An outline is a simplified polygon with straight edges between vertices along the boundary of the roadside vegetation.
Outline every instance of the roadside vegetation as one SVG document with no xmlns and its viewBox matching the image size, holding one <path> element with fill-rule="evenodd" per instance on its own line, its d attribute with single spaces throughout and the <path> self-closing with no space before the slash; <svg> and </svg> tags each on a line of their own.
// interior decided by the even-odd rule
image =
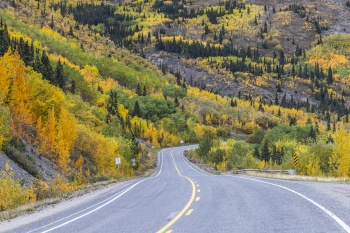
<svg viewBox="0 0 350 233">
<path fill-rule="evenodd" d="M 330 22 L 318 17 L 319 11 L 310 5 L 287 5 L 277 9 L 273 6 L 247 4 L 242 1 L 223 1 L 219 5 L 194 7 L 198 2 L 150 0 L 133 1 L 117 4 L 104 1 L 63 1 L 8 0 L 0 2 L 0 149 L 12 160 L 34 177 L 29 186 L 14 178 L 8 166 L 0 169 L 0 211 L 47 198 L 59 197 L 97 181 L 137 176 L 155 166 L 149 153 L 154 149 L 179 145 L 182 140 L 188 143 L 200 143 L 199 149 L 190 153 L 192 157 L 221 171 L 246 168 L 293 169 L 293 154 L 299 154 L 298 172 L 304 175 L 350 177 L 348 99 L 350 94 L 349 83 L 349 36 L 345 34 L 323 36 Z M 293 24 L 292 16 L 303 22 L 305 34 L 312 34 L 312 41 L 283 37 L 278 19 L 284 19 L 283 26 Z M 175 57 L 179 62 L 205 73 L 201 78 L 176 69 L 164 59 L 154 64 L 144 58 L 153 54 Z M 32 157 L 37 158 L 48 158 L 56 172 L 54 177 L 47 178 Z M 116 156 L 121 158 L 120 168 L 114 164 Z M 209 80 L 210 74 L 216 76 L 215 80 Z M 231 91 L 224 93 L 222 86 Z"/>
</svg>

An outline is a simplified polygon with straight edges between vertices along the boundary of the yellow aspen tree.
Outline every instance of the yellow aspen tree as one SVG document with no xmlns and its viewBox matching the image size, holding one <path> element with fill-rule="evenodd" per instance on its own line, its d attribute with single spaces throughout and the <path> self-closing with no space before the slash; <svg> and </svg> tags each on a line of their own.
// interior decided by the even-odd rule
<svg viewBox="0 0 350 233">
<path fill-rule="evenodd" d="M 57 161 L 60 167 L 61 168 L 66 171 L 68 163 L 69 163 L 70 151 L 73 146 L 76 139 L 76 124 L 75 120 L 68 112 L 68 111 L 63 108 L 61 110 L 59 119 L 57 123 L 56 130 L 57 132 L 55 142 L 55 147 L 58 154 L 57 157 Z"/>
<path fill-rule="evenodd" d="M 59 124 L 57 127 L 57 131 L 54 145 L 53 145 L 55 149 L 55 158 L 59 166 L 63 171 L 67 171 L 68 167 L 69 159 L 70 153 L 69 155 L 69 150 L 67 150 L 68 147 L 64 137 L 64 133 L 61 126 Z"/>
<path fill-rule="evenodd" d="M 0 100 L 0 148 L 1 148 L 3 144 L 9 137 L 10 131 L 9 133 L 10 123 L 10 114 L 8 108 L 5 107 L 1 105 L 1 97 Z"/>
<path fill-rule="evenodd" d="M 11 112 L 13 120 L 11 126 L 14 132 L 19 136 L 23 136 L 23 125 L 28 125 L 31 123 L 32 117 L 31 111 L 28 109 L 29 95 L 28 97 L 29 90 L 27 86 L 25 81 L 26 75 L 24 62 L 21 60 L 19 55 L 16 50 L 12 56 L 10 49 L 4 56 L 1 60 L 0 69 L 0 73 L 4 76 L 0 78 L 2 86 L 3 91 L 1 91 L 4 96 L 3 102 L 10 107 Z"/>
<path fill-rule="evenodd" d="M 79 174 L 83 174 L 83 167 L 84 159 L 81 155 L 75 162 L 75 167 L 79 172 Z"/>
<path fill-rule="evenodd" d="M 128 110 L 123 106 L 125 105 L 119 104 L 118 105 L 118 113 L 121 118 L 122 118 L 125 123 L 126 121 L 127 116 L 128 114 Z"/>
<path fill-rule="evenodd" d="M 1 87 L 0 91 L 0 95 L 4 97 L 8 96 L 9 89 L 11 81 L 10 76 L 10 72 L 8 71 L 7 64 L 9 63 L 9 59 L 11 58 L 9 53 L 5 53 L 3 57 L 0 60 L 0 87 Z"/>
<path fill-rule="evenodd" d="M 10 97 L 14 100 L 10 106 L 13 112 L 14 116 L 17 121 L 18 127 L 23 126 L 19 123 L 21 122 L 25 124 L 30 124 L 32 119 L 30 111 L 28 108 L 29 96 L 28 97 L 29 89 L 26 84 L 25 77 L 26 79 L 26 70 L 24 62 L 21 60 L 17 50 L 16 50 L 13 56 L 12 62 L 13 70 L 12 74 L 14 78 L 12 88 L 12 96 Z"/>
<path fill-rule="evenodd" d="M 45 132 L 45 138 L 43 142 L 43 149 L 45 154 L 52 158 L 55 158 L 56 156 L 55 152 L 54 152 L 53 148 L 55 144 L 56 138 L 56 122 L 55 111 L 53 107 L 49 113 L 48 118 L 48 119 L 46 123 Z"/>
<path fill-rule="evenodd" d="M 41 153 L 42 151 L 41 152 L 42 146 L 42 142 L 44 138 L 43 135 L 43 127 L 42 120 L 41 116 L 39 116 L 36 123 L 36 130 L 37 134 L 35 140 L 34 139 L 34 144 L 37 148 L 37 153 Z"/>
<path fill-rule="evenodd" d="M 331 160 L 331 164 L 334 168 L 334 165 L 336 170 L 336 175 L 341 176 L 345 178 L 348 178 L 350 174 L 350 141 L 349 137 L 350 135 L 348 131 L 346 131 L 342 126 L 336 133 L 334 137 L 335 145 L 333 153 Z"/>
</svg>

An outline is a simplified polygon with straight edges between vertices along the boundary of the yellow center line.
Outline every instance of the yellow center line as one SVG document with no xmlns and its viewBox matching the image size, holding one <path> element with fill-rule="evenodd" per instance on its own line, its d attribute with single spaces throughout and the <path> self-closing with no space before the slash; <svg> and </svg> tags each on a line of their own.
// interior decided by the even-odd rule
<svg viewBox="0 0 350 233">
<path fill-rule="evenodd" d="M 188 212 L 186 214 L 186 216 L 190 215 L 192 213 L 193 209 L 192 209 L 188 210 Z"/>
<path fill-rule="evenodd" d="M 179 175 L 180 176 L 187 179 L 191 184 L 192 186 L 192 192 L 190 200 L 188 202 L 184 208 L 169 222 L 159 230 L 158 229 L 157 233 L 162 233 L 164 232 L 180 218 L 181 218 L 184 213 L 188 210 L 190 206 L 193 202 L 195 197 L 195 194 L 196 190 L 194 182 L 188 177 L 181 174 L 175 162 L 172 152 L 170 152 L 175 168 Z"/>
<path fill-rule="evenodd" d="M 196 197 L 196 200 L 194 201 L 199 201 L 200 199 L 200 197 Z"/>
</svg>

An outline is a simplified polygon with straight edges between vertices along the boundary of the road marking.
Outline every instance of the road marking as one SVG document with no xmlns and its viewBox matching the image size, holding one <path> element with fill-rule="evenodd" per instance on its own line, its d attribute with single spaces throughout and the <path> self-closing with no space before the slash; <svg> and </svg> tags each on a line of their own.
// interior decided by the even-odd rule
<svg viewBox="0 0 350 233">
<path fill-rule="evenodd" d="M 173 230 L 169 230 L 165 233 L 169 233 L 173 232 Z"/>
<path fill-rule="evenodd" d="M 196 200 L 194 201 L 199 201 L 200 199 L 200 197 L 196 197 Z"/>
<path fill-rule="evenodd" d="M 186 164 L 193 170 L 198 173 L 205 176 L 213 176 L 213 174 L 201 172 L 194 168 L 190 163 L 191 162 L 187 162 L 189 161 L 183 157 L 186 157 L 183 155 L 183 151 L 182 153 L 178 153 L 182 156 L 181 157 Z"/>
<path fill-rule="evenodd" d="M 198 187 L 199 187 L 199 184 L 195 185 Z"/>
<path fill-rule="evenodd" d="M 253 179 L 244 177 L 235 176 L 235 178 L 237 178 L 249 180 L 253 181 L 267 184 L 281 188 L 293 193 L 299 196 L 308 201 L 323 211 L 339 224 L 347 233 L 350 233 L 350 227 L 337 216 L 332 212 L 325 207 L 313 200 L 298 192 L 284 186 L 268 182 L 260 180 Z M 234 176 L 229 176 L 232 177 Z"/>
<path fill-rule="evenodd" d="M 194 182 L 188 177 L 181 174 L 177 166 L 173 156 L 172 151 L 170 153 L 176 170 L 180 176 L 186 179 L 191 183 L 192 189 L 192 193 L 190 199 L 186 205 L 179 213 L 176 217 L 175 217 L 169 222 L 159 230 L 158 229 L 157 233 L 161 233 L 164 232 L 180 218 L 181 218 L 184 213 L 188 210 L 190 206 L 193 202 L 195 197 L 195 191 L 196 191 Z"/>
<path fill-rule="evenodd" d="M 200 190 L 200 189 L 198 189 L 197 191 L 199 194 Z"/>
<path fill-rule="evenodd" d="M 161 158 L 161 165 L 158 174 L 145 179 L 141 180 L 133 185 L 104 200 L 97 203 L 89 207 L 77 212 L 63 218 L 55 221 L 48 224 L 32 230 L 26 233 L 29 233 L 50 226 L 54 224 L 62 221 L 76 215 L 92 208 L 104 202 L 107 202 L 103 204 L 88 212 L 68 221 L 61 224 L 55 227 L 53 227 L 47 230 L 42 232 L 43 233 L 49 232 L 56 229 L 66 225 L 77 220 L 90 214 L 94 212 L 111 203 L 141 183 L 147 180 L 151 179 L 156 178 L 161 174 L 163 166 L 163 149 L 160 153 L 159 151 L 158 157 Z M 161 152 L 161 157 L 160 155 Z"/>
<path fill-rule="evenodd" d="M 187 211 L 186 216 L 188 216 L 192 213 L 193 209 L 191 209 Z"/>
</svg>

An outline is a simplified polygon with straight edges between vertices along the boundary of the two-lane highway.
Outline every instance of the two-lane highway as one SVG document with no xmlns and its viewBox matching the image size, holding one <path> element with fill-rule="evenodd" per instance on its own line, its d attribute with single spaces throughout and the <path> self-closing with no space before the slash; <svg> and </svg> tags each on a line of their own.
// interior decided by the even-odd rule
<svg viewBox="0 0 350 233">
<path fill-rule="evenodd" d="M 346 232 L 350 232 L 349 224 L 350 208 L 336 198 L 317 191 L 314 184 L 252 178 L 245 176 L 229 176 L 208 174 L 192 164 L 183 156 L 183 151 L 192 147 L 191 146 L 165 149 L 158 154 L 158 167 L 155 173 L 147 178 L 133 180 L 116 185 L 76 198 L 64 201 L 53 208 L 49 207 L 29 215 L 19 217 L 9 222 L 0 222 L 0 232 Z M 350 197 L 346 200 L 350 202 Z"/>
</svg>

